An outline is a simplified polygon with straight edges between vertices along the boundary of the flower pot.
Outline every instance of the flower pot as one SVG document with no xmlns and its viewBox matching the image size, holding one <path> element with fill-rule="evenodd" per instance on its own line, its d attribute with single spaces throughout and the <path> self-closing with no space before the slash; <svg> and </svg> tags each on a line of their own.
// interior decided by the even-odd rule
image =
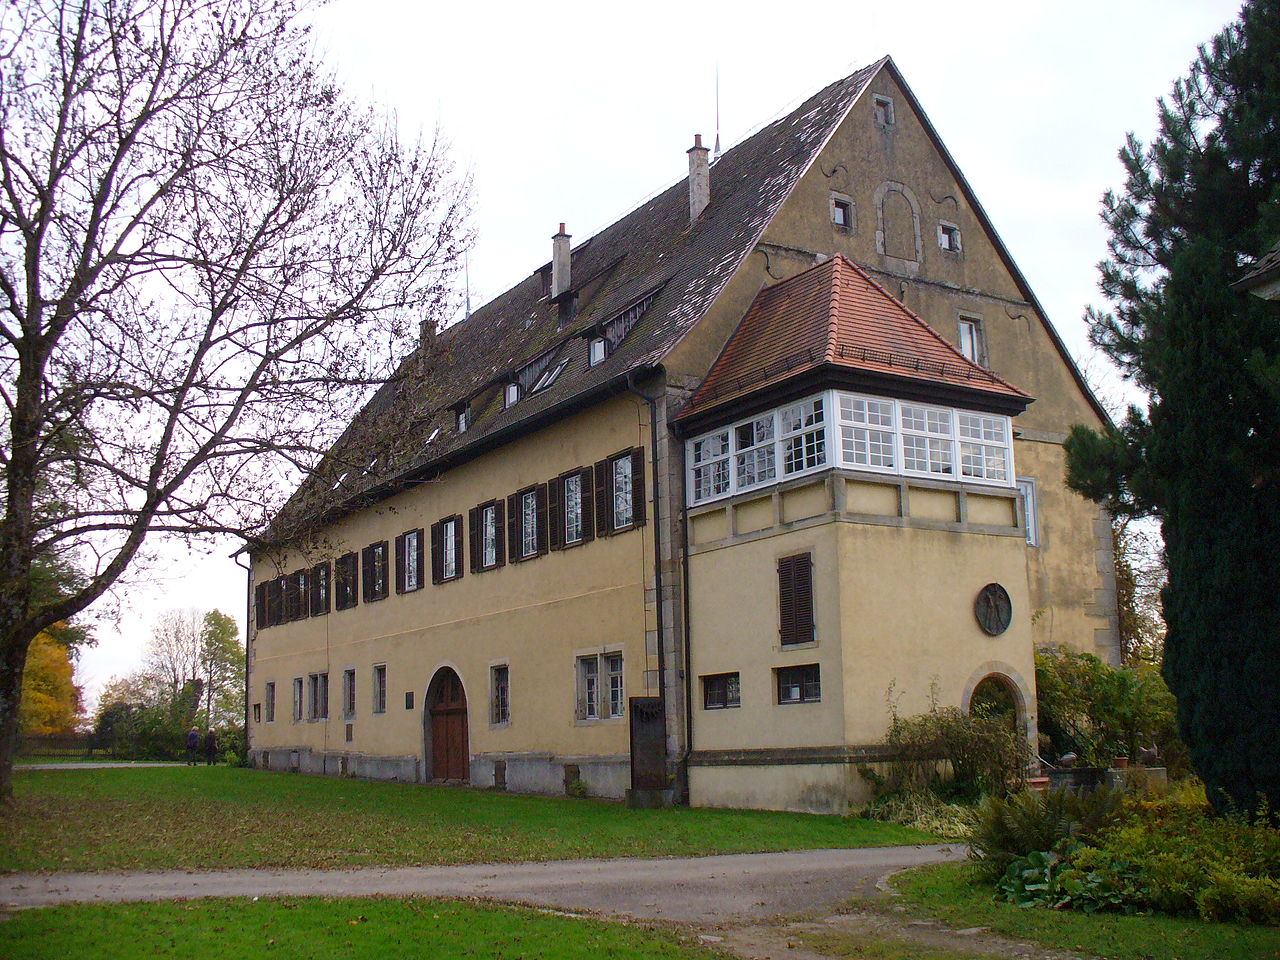
<svg viewBox="0 0 1280 960">
<path fill-rule="evenodd" d="M 1112 762 L 1112 767 L 1115 769 L 1126 769 L 1129 764 L 1129 757 L 1115 757 Z"/>
</svg>

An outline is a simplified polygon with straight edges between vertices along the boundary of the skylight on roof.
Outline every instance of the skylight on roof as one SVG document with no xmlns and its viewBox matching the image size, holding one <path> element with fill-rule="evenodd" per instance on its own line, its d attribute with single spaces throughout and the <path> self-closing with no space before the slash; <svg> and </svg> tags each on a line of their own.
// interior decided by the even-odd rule
<svg viewBox="0 0 1280 960">
<path fill-rule="evenodd" d="M 553 383 L 568 364 L 568 359 L 561 361 L 557 364 L 548 368 L 536 382 L 532 388 L 533 392 L 545 389 Z"/>
</svg>

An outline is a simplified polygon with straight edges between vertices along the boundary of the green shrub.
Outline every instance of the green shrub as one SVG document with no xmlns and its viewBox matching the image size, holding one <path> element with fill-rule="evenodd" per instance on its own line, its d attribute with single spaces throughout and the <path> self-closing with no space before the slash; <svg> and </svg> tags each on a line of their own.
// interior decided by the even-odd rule
<svg viewBox="0 0 1280 960">
<path fill-rule="evenodd" d="M 1021 906 L 1045 905 L 1055 907 L 1059 905 L 1060 895 L 1058 876 L 1061 859 L 1057 853 L 1050 851 L 1037 851 L 1012 860 L 996 886 L 997 897 Z"/>
<path fill-rule="evenodd" d="M 905 719 L 894 714 L 886 742 L 896 753 L 898 760 L 888 783 L 891 789 L 917 793 L 929 791 L 943 797 L 960 797 L 972 799 L 990 793 L 1002 795 L 1023 783 L 1030 754 L 1026 739 L 1003 717 L 975 715 L 949 706 Z M 943 762 L 950 766 L 950 779 L 943 776 Z"/>
<path fill-rule="evenodd" d="M 1004 797 L 987 796 L 977 808 L 970 840 L 970 855 L 979 862 L 980 871 L 993 879 L 1004 875 L 1013 861 L 1037 852 L 1051 852 L 1063 839 L 1072 838 L 1083 840 L 1091 837 L 1119 816 L 1121 796 L 1117 793 L 1103 788 L 1088 796 L 1061 790 L 1039 792 L 1025 791 Z"/>
<path fill-rule="evenodd" d="M 1209 877 L 1209 884 L 1197 894 L 1196 903 L 1198 913 L 1202 919 L 1218 921 L 1230 920 L 1261 924 L 1280 924 L 1280 882 L 1274 879 L 1248 876 L 1236 873 L 1214 871 Z"/>
</svg>

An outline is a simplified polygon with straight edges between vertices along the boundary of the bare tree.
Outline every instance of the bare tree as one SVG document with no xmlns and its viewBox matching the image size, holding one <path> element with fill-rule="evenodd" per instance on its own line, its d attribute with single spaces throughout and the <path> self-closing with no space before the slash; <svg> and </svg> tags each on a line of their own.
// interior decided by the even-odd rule
<svg viewBox="0 0 1280 960">
<path fill-rule="evenodd" d="M 4 483 L 0 538 L 0 799 L 9 797 L 18 700 L 27 647 L 41 629 L 82 611 L 125 573 L 149 534 L 194 535 L 258 531 L 277 505 L 273 494 L 310 467 L 420 328 L 436 322 L 464 245 L 468 182 L 454 175 L 440 141 L 401 143 L 391 122 L 353 104 L 313 59 L 299 8 L 289 0 L 28 0 L 0 11 L 0 392 Z M 30 590 L 33 564 L 56 561 L 81 564 L 85 576 L 77 588 L 45 603 Z"/>
</svg>

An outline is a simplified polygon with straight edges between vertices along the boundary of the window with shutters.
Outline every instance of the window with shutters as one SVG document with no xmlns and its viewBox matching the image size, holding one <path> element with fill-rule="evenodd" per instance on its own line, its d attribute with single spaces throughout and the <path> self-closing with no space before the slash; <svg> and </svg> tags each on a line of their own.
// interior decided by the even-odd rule
<svg viewBox="0 0 1280 960">
<path fill-rule="evenodd" d="M 388 549 L 389 545 L 385 540 L 365 547 L 362 552 L 363 594 L 365 602 L 372 602 L 385 599 L 389 592 L 388 584 L 389 578 Z"/>
<path fill-rule="evenodd" d="M 621 457 L 612 462 L 612 524 L 614 531 L 629 526 L 633 521 L 633 494 L 632 457 Z"/>
<path fill-rule="evenodd" d="M 304 681 L 302 677 L 295 677 L 292 682 L 292 720 L 299 723 L 303 718 L 303 712 L 304 706 L 303 685 Z"/>
<path fill-rule="evenodd" d="M 353 552 L 339 557 L 335 562 L 334 604 L 336 610 L 343 610 L 355 607 L 358 603 L 358 556 Z"/>
<path fill-rule="evenodd" d="M 274 682 L 268 682 L 265 686 L 265 704 L 266 722 L 274 722 L 276 709 L 276 686 Z"/>
<path fill-rule="evenodd" d="M 594 469 L 588 466 L 575 468 L 562 474 L 548 485 L 548 513 L 549 549 L 553 551 L 570 548 L 591 541 L 595 535 L 594 514 L 592 503 L 593 479 Z"/>
<path fill-rule="evenodd" d="M 708 710 L 717 709 L 737 708 L 741 706 L 740 691 L 740 677 L 738 672 L 706 675 L 701 678 L 703 690 L 704 708 Z"/>
<path fill-rule="evenodd" d="M 508 528 L 508 553 L 512 562 L 529 560 L 547 553 L 549 548 L 548 511 L 548 487 L 545 483 L 525 488 L 510 496 L 507 502 Z"/>
<path fill-rule="evenodd" d="M 581 542 L 583 535 L 583 479 L 580 473 L 565 478 L 563 482 L 564 504 L 564 536 L 563 541 L 566 546 Z"/>
<path fill-rule="evenodd" d="M 376 664 L 373 668 L 373 685 L 372 714 L 382 714 L 386 712 L 387 696 L 387 664 Z"/>
<path fill-rule="evenodd" d="M 494 569 L 505 564 L 504 533 L 504 503 L 500 500 L 494 500 L 479 505 L 469 510 L 471 566 L 473 572 L 477 572 Z"/>
<path fill-rule="evenodd" d="M 267 583 L 265 592 L 266 604 L 266 626 L 272 626 L 277 625 L 283 622 L 283 578 L 279 577 Z"/>
<path fill-rule="evenodd" d="M 356 715 L 356 669 L 348 668 L 343 672 L 342 703 L 344 720 L 351 720 Z"/>
<path fill-rule="evenodd" d="M 812 572 L 811 553 L 797 555 L 780 558 L 777 563 L 779 602 L 780 643 L 785 646 L 813 642 L 815 637 L 813 609 Z"/>
<path fill-rule="evenodd" d="M 303 605 L 307 600 L 306 577 L 305 571 L 297 571 L 283 577 L 283 609 L 282 618 L 283 622 L 291 622 L 299 619 L 305 615 L 305 609 Z"/>
<path fill-rule="evenodd" d="M 640 526 L 646 521 L 644 449 L 637 447 L 615 454 L 594 466 L 595 534 L 603 537 Z"/>
<path fill-rule="evenodd" d="M 491 699 L 490 722 L 494 725 L 508 724 L 510 718 L 509 685 L 509 668 L 506 664 L 491 666 Z"/>
<path fill-rule="evenodd" d="M 462 562 L 463 558 L 463 525 L 461 516 L 456 515 L 437 522 L 431 529 L 432 582 L 437 584 L 461 578 L 463 574 Z"/>
<path fill-rule="evenodd" d="M 330 609 L 330 584 L 331 568 L 329 562 L 325 561 L 317 565 L 311 569 L 309 579 L 309 608 L 310 616 L 319 616 L 328 614 Z"/>
<path fill-rule="evenodd" d="M 266 583 L 260 582 L 256 584 L 254 591 L 254 612 L 256 628 L 260 630 L 265 628 L 268 624 L 266 595 L 267 587 Z"/>
<path fill-rule="evenodd" d="M 777 703 L 782 704 L 817 702 L 821 700 L 820 668 L 818 664 L 803 665 L 775 668 Z"/>
<path fill-rule="evenodd" d="M 396 593 L 412 592 L 422 588 L 424 584 L 424 529 L 414 529 L 397 536 L 395 544 L 396 581 Z"/>
</svg>

